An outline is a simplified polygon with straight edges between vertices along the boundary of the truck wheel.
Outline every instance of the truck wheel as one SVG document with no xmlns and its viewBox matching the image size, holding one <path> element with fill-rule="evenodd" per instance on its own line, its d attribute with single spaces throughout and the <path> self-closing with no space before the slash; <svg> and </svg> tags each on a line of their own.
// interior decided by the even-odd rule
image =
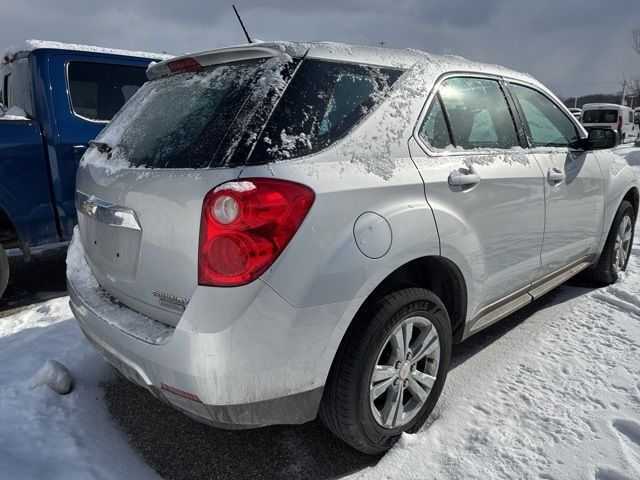
<svg viewBox="0 0 640 480">
<path fill-rule="evenodd" d="M 9 275 L 9 265 L 7 256 L 4 249 L 0 244 L 0 298 L 1 298 L 5 290 L 8 283 Z"/>
<path fill-rule="evenodd" d="M 319 414 L 324 424 L 338 437 L 356 449 L 368 454 L 381 454 L 391 448 L 403 432 L 416 432 L 424 423 L 435 406 L 444 385 L 448 370 L 451 352 L 451 329 L 447 311 L 438 297 L 427 289 L 407 288 L 384 296 L 358 315 L 349 329 L 334 361 L 324 392 Z"/>
<path fill-rule="evenodd" d="M 598 263 L 587 270 L 587 278 L 595 284 L 602 286 L 614 283 L 618 279 L 618 274 L 626 269 L 631 252 L 634 236 L 634 227 L 636 218 L 636 214 L 631 203 L 625 200 L 621 204 L 617 212 Z"/>
</svg>

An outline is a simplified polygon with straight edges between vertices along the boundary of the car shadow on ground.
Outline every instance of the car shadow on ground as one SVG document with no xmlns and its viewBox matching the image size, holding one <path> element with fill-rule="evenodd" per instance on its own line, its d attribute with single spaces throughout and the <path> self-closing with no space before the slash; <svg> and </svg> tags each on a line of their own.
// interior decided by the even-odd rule
<svg viewBox="0 0 640 480">
<path fill-rule="evenodd" d="M 318 420 L 299 426 L 277 426 L 253 430 L 227 431 L 200 424 L 162 403 L 141 387 L 135 386 L 114 371 L 113 379 L 105 385 L 105 396 L 109 412 L 116 420 L 132 445 L 152 468 L 166 479 L 265 479 L 270 478 L 329 479 L 350 474 L 376 464 L 380 457 L 370 457 L 348 447 L 326 430 Z M 591 291 L 577 279 L 459 344 L 453 349 L 452 368 L 455 368 L 526 320 L 537 311 L 560 304 Z"/>
<path fill-rule="evenodd" d="M 66 248 L 48 250 L 32 256 L 30 262 L 25 262 L 22 255 L 9 255 L 10 275 L 10 281 L 4 294 L 0 299 L 0 318 L 14 314 L 35 304 L 54 298 L 66 295 L 66 268 L 65 264 L 66 254 Z"/>
</svg>

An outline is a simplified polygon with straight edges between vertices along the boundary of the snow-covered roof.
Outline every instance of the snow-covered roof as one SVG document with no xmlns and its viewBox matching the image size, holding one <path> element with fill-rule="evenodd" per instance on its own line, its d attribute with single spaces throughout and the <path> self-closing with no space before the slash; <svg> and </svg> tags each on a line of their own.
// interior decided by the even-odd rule
<svg viewBox="0 0 640 480">
<path fill-rule="evenodd" d="M 455 55 L 435 55 L 413 49 L 395 49 L 383 47 L 368 46 L 322 41 L 312 42 L 270 41 L 238 45 L 212 50 L 187 54 L 174 59 L 190 57 L 205 60 L 202 65 L 208 65 L 233 61 L 234 53 L 240 58 L 246 57 L 248 51 L 253 49 L 262 51 L 259 55 L 267 57 L 281 52 L 297 58 L 306 54 L 306 58 L 319 58 L 409 69 L 417 64 L 426 64 L 437 65 L 446 70 L 476 71 L 490 73 L 528 81 L 535 81 L 530 75 L 508 69 L 504 67 L 474 62 Z M 165 63 L 160 63 L 147 70 L 151 78 L 168 73 L 168 69 Z"/>
<path fill-rule="evenodd" d="M 171 55 L 141 51 L 134 51 L 77 44 L 72 44 L 59 42 L 31 39 L 25 41 L 20 44 L 9 47 L 5 52 L 3 56 L 2 63 L 6 62 L 3 57 L 7 56 L 12 57 L 21 52 L 29 52 L 40 49 L 53 49 L 77 51 L 87 52 L 102 53 L 116 55 L 130 56 L 160 60 L 172 59 Z"/>
</svg>

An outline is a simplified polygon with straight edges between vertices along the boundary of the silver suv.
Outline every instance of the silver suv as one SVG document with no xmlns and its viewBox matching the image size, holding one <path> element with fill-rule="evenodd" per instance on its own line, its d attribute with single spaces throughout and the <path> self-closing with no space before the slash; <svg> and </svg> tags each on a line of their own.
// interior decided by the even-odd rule
<svg viewBox="0 0 640 480">
<path fill-rule="evenodd" d="M 416 52 L 323 43 L 263 43 L 204 52 L 151 65 L 146 82 L 83 156 L 77 178 L 78 227 L 68 254 L 68 283 L 73 311 L 89 341 L 126 377 L 192 417 L 225 428 L 248 428 L 280 423 L 299 424 L 320 416 L 329 429 L 353 447 L 371 454 L 386 451 L 403 432 L 416 432 L 433 410 L 445 382 L 453 345 L 537 298 L 582 270 L 597 284 L 613 283 L 628 262 L 638 207 L 638 183 L 628 164 L 609 148 L 616 144 L 616 132 L 595 128 L 588 134 L 557 98 L 532 77 L 499 67 Z"/>
</svg>

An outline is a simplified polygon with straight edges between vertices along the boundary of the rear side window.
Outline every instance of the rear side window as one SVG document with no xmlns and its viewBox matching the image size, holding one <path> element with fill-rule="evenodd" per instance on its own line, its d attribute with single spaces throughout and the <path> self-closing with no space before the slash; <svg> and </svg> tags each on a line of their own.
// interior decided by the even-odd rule
<svg viewBox="0 0 640 480">
<path fill-rule="evenodd" d="M 511 87 L 522 109 L 530 130 L 532 143 L 536 147 L 566 147 L 579 140 L 578 132 L 572 121 L 565 115 L 555 103 L 539 92 L 531 88 L 513 84 Z"/>
<path fill-rule="evenodd" d="M 493 148 L 508 149 L 519 145 L 518 139 L 512 115 L 499 83 L 495 80 L 477 78 L 458 77 L 445 80 L 440 87 L 435 101 L 432 105 L 422 126 L 420 134 L 434 148 L 442 149 L 450 146 L 464 149 Z"/>
<path fill-rule="evenodd" d="M 326 148 L 347 134 L 384 96 L 401 74 L 400 70 L 344 63 L 307 59 L 302 62 L 278 104 L 256 145 L 249 163 L 256 164 L 312 154 Z"/>
<path fill-rule="evenodd" d="M 583 113 L 583 123 L 616 123 L 618 118 L 618 111 L 609 109 L 610 110 L 606 110 L 585 110 Z"/>
<path fill-rule="evenodd" d="M 70 62 L 68 66 L 68 79 L 70 99 L 73 112 L 80 117 L 93 121 L 109 121 L 121 109 L 124 104 L 146 81 L 146 71 L 144 67 L 88 62 Z"/>
</svg>

